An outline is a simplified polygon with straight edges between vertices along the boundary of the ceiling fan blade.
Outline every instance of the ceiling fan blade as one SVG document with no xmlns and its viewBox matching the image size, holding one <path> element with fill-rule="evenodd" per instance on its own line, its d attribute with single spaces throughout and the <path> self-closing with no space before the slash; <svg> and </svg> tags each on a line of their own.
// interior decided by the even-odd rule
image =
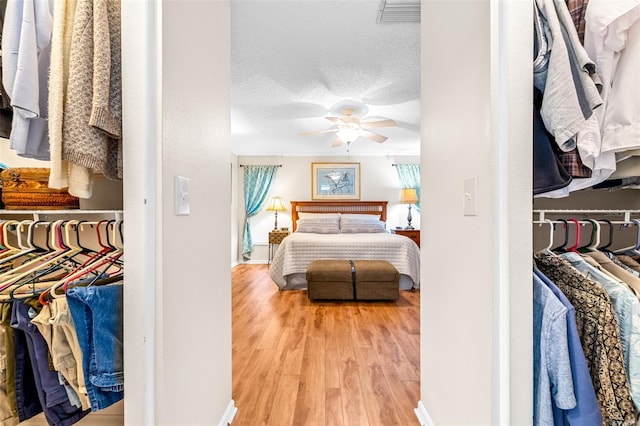
<svg viewBox="0 0 640 426">
<path fill-rule="evenodd" d="M 370 128 L 385 127 L 389 127 L 396 126 L 396 122 L 395 121 L 390 119 L 385 119 L 387 120 L 383 120 L 371 122 L 360 123 L 360 127 L 363 128 Z"/>
<path fill-rule="evenodd" d="M 340 147 L 343 143 L 343 141 L 339 138 L 337 138 L 332 142 L 331 147 Z"/>
<path fill-rule="evenodd" d="M 340 118 L 334 117 L 329 116 L 324 118 L 328 120 L 335 124 L 344 124 L 344 123 Z"/>
<path fill-rule="evenodd" d="M 388 138 L 384 136 L 366 131 L 365 130 L 361 130 L 361 136 L 375 141 L 379 143 L 385 142 Z"/>
<path fill-rule="evenodd" d="M 299 136 L 305 136 L 318 134 L 327 133 L 337 132 L 339 130 L 337 129 L 329 129 L 325 130 L 315 131 L 299 133 Z"/>
</svg>

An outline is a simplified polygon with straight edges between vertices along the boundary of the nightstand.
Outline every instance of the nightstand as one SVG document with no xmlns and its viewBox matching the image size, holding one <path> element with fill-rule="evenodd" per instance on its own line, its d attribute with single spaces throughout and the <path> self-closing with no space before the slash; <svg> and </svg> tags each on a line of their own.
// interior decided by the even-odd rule
<svg viewBox="0 0 640 426">
<path fill-rule="evenodd" d="M 411 230 L 403 229 L 393 229 L 392 231 L 397 234 L 405 236 L 411 239 L 412 240 L 420 247 L 420 230 L 415 229 Z"/>
<path fill-rule="evenodd" d="M 271 263 L 277 247 L 282 241 L 285 238 L 290 235 L 290 231 L 286 230 L 287 231 L 281 230 L 274 230 L 269 232 L 269 236 L 268 240 L 269 244 L 268 263 L 269 264 Z"/>
</svg>

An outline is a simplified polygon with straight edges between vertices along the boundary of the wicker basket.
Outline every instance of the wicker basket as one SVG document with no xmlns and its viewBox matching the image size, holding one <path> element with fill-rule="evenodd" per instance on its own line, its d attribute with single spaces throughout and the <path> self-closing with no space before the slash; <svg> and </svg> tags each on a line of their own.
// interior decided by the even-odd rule
<svg viewBox="0 0 640 426">
<path fill-rule="evenodd" d="M 0 177 L 2 181 L 2 186 L 1 197 L 6 209 L 11 210 L 53 210 L 72 209 L 79 208 L 79 198 L 70 195 L 66 189 L 54 189 L 48 188 L 48 183 L 50 168 L 10 168 L 0 172 Z"/>
</svg>

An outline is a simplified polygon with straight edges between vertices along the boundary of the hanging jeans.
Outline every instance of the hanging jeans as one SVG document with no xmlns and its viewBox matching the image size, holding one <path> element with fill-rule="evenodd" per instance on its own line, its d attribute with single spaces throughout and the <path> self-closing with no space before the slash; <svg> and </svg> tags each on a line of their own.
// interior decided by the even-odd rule
<svg viewBox="0 0 640 426">
<path fill-rule="evenodd" d="M 0 425 L 5 426 L 11 426 L 16 425 L 19 421 L 16 403 L 15 370 L 14 339 L 13 330 L 10 326 L 11 314 L 11 305 L 7 303 L 0 303 Z"/>
<path fill-rule="evenodd" d="M 55 370 L 61 373 L 67 383 L 73 390 L 70 396 L 71 403 L 78 399 L 83 409 L 90 410 L 90 404 L 85 388 L 81 365 L 81 353 L 68 309 L 66 297 L 54 298 L 48 305 L 44 305 L 36 317 L 31 320 L 35 324 L 48 345 L 51 358 Z"/>
<path fill-rule="evenodd" d="M 73 322 L 75 326 L 79 345 L 82 351 L 82 364 L 86 388 L 92 410 L 96 411 L 105 408 L 124 398 L 123 345 L 123 325 L 122 321 L 123 285 L 105 285 L 103 286 L 73 287 L 67 291 L 67 301 Z"/>
<path fill-rule="evenodd" d="M 66 388 L 60 381 L 58 372 L 49 368 L 49 354 L 46 342 L 30 319 L 36 315 L 31 307 L 19 301 L 12 302 L 12 312 L 11 325 L 14 329 L 15 341 L 16 364 L 20 355 L 21 360 L 30 359 L 34 381 L 40 403 L 45 416 L 49 424 L 65 426 L 74 424 L 84 417 L 88 412 L 74 406 L 70 403 Z M 18 366 L 16 365 L 16 383 L 19 389 L 22 378 L 18 376 Z M 21 396 L 17 391 L 18 402 Z M 23 369 L 22 374 L 27 373 Z"/>
</svg>

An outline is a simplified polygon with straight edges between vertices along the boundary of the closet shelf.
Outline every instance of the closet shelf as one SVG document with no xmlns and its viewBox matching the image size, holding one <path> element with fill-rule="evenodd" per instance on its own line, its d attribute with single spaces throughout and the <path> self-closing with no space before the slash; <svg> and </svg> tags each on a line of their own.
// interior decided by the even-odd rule
<svg viewBox="0 0 640 426">
<path fill-rule="evenodd" d="M 32 215 L 35 220 L 40 220 L 40 216 L 51 215 L 91 215 L 112 216 L 118 221 L 122 220 L 123 212 L 122 210 L 95 210 L 73 209 L 66 210 L 0 210 L 0 215 Z"/>
<path fill-rule="evenodd" d="M 608 216 L 624 216 L 624 221 L 630 223 L 632 216 L 640 215 L 640 210 L 618 209 L 579 209 L 575 210 L 567 209 L 541 209 L 539 210 L 533 210 L 533 213 L 538 215 L 536 223 L 545 221 L 545 214 L 551 214 L 555 215 L 560 214 L 564 215 L 575 214 L 579 214 L 592 215 L 596 214 Z"/>
</svg>

